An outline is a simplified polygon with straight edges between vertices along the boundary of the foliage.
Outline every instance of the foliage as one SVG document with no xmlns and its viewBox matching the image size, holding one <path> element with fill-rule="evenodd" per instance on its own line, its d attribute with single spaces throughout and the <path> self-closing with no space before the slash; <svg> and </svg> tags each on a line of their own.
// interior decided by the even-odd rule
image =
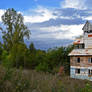
<svg viewBox="0 0 92 92">
<path fill-rule="evenodd" d="M 2 73 L 2 77 L 0 77 L 0 87 L 0 92 L 23 92 L 28 90 L 29 89 L 29 85 L 30 85 L 28 80 L 27 79 L 23 77 L 22 71 L 20 70 L 17 71 L 16 69 L 6 68 L 8 69 L 2 68 L 0 65 L 0 69 L 3 69 L 1 70 L 0 71 L 0 76 L 1 76 Z"/>
<path fill-rule="evenodd" d="M 4 67 L 0 66 L 0 92 L 91 92 L 92 90 L 92 82 L 85 80 L 71 79 L 71 78 L 67 76 L 63 76 L 53 75 L 50 73 L 38 72 L 34 70 L 30 70 L 14 69 L 13 68 L 11 69 L 7 68 L 9 69 L 5 69 Z"/>
<path fill-rule="evenodd" d="M 49 71 L 49 68 L 47 63 L 45 62 L 41 63 L 36 67 L 37 72 L 38 71 L 42 71 L 46 72 Z"/>
<path fill-rule="evenodd" d="M 25 37 L 29 38 L 30 34 L 29 35 L 29 31 L 27 27 L 27 25 L 26 27 L 24 23 L 23 22 L 23 15 L 22 17 L 21 13 L 17 13 L 13 8 L 11 9 L 7 9 L 3 16 L 2 17 L 3 24 L 5 25 L 6 29 L 2 29 L 3 36 L 2 36 L 4 44 L 4 49 L 8 50 L 9 52 L 13 46 L 14 45 L 17 43 L 25 42 L 24 41 L 24 37 Z"/>
<path fill-rule="evenodd" d="M 12 48 L 9 54 L 7 51 L 3 51 L 2 58 L 2 64 L 6 67 L 12 67 L 16 66 L 18 69 L 19 66 L 23 66 L 24 68 L 24 64 L 26 60 L 26 52 L 27 48 L 26 48 L 25 44 L 15 44 Z"/>
<path fill-rule="evenodd" d="M 50 50 L 46 52 L 44 51 L 33 49 L 31 53 L 30 49 L 27 48 L 25 44 L 22 44 L 18 43 L 20 44 L 15 44 L 12 48 L 9 54 L 8 52 L 4 50 L 2 54 L 2 64 L 6 67 L 14 67 L 19 68 L 21 66 L 25 68 L 32 69 L 36 69 L 38 71 L 50 72 L 54 73 L 58 72 L 60 67 L 63 66 L 64 66 L 64 69 L 66 73 L 69 73 L 69 65 L 70 67 L 68 53 L 70 52 L 68 48 L 72 49 L 71 48 L 73 47 L 62 47 Z"/>
<path fill-rule="evenodd" d="M 85 87 L 80 89 L 82 90 L 79 92 L 92 92 L 92 86 L 91 85 L 87 83 Z"/>
<path fill-rule="evenodd" d="M 36 52 L 36 48 L 35 48 L 33 43 L 32 42 L 29 46 L 29 49 L 32 55 L 33 54 Z"/>
<path fill-rule="evenodd" d="M 9 57 L 10 57 L 8 52 L 5 50 L 3 50 L 2 54 L 1 58 L 2 56 L 1 63 L 2 65 L 7 68 L 11 66 L 12 64 L 13 63 L 9 61 Z"/>
<path fill-rule="evenodd" d="M 69 66 L 70 64 L 68 55 L 73 48 L 73 46 L 70 46 L 66 47 L 62 47 L 54 49 L 48 51 L 47 54 L 48 62 L 49 66 L 51 69 L 52 70 L 56 67 L 64 66 L 64 70 L 69 73 Z"/>
<path fill-rule="evenodd" d="M 10 53 L 11 57 L 10 59 L 12 63 L 13 62 L 15 63 L 13 65 L 17 67 L 18 69 L 19 67 L 20 66 L 24 67 L 24 65 L 26 56 L 24 55 L 26 55 L 26 51 L 27 49 L 25 44 L 15 44 L 12 48 Z"/>
</svg>

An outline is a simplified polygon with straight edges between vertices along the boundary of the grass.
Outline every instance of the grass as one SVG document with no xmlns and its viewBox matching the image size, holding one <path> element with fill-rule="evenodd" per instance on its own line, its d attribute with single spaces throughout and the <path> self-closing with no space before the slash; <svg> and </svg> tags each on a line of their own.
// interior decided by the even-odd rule
<svg viewBox="0 0 92 92">
<path fill-rule="evenodd" d="M 85 80 L 73 79 L 68 76 L 64 75 L 60 76 L 56 75 L 58 74 L 54 75 L 47 73 L 39 72 L 28 70 L 24 70 L 24 73 L 28 80 L 30 80 L 31 86 L 31 90 L 35 90 L 35 92 L 79 92 L 82 87 L 83 89 L 88 82 L 92 87 L 92 83 L 89 81 Z"/>
<path fill-rule="evenodd" d="M 0 92 L 80 92 L 80 89 L 85 87 L 85 86 L 87 83 L 91 85 L 92 87 L 92 83 L 90 81 L 84 80 L 73 79 L 66 75 L 58 76 L 60 75 L 54 74 L 54 75 L 49 73 L 37 72 L 34 70 L 22 70 L 12 69 L 7 71 L 6 69 L 1 66 L 0 67 Z"/>
</svg>

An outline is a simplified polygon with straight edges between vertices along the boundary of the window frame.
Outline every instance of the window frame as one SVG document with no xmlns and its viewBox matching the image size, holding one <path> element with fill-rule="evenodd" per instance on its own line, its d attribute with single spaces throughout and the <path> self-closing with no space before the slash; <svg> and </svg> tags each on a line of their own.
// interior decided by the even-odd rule
<svg viewBox="0 0 92 92">
<path fill-rule="evenodd" d="M 77 63 L 80 63 L 80 57 L 77 57 Z"/>
<path fill-rule="evenodd" d="M 91 76 L 92 76 L 92 69 L 88 69 L 88 75 Z"/>
<path fill-rule="evenodd" d="M 76 68 L 75 70 L 75 74 L 80 74 L 80 68 Z"/>
<path fill-rule="evenodd" d="M 89 57 L 88 59 L 88 63 L 92 63 L 92 57 Z"/>
<path fill-rule="evenodd" d="M 84 49 L 85 48 L 85 44 L 77 44 L 76 46 L 75 44 L 75 49 Z"/>
</svg>

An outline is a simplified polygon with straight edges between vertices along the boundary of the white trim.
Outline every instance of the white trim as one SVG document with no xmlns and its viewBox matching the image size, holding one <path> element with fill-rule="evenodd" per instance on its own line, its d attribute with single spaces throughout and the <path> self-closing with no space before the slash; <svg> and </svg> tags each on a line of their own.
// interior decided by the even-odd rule
<svg viewBox="0 0 92 92">
<path fill-rule="evenodd" d="M 70 66 L 71 68 L 75 68 L 86 69 L 92 69 L 92 67 L 87 67 L 75 66 Z"/>
</svg>

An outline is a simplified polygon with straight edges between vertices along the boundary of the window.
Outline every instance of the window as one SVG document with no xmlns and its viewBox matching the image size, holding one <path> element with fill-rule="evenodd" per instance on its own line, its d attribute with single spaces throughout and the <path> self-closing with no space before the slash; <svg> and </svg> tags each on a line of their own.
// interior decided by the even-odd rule
<svg viewBox="0 0 92 92">
<path fill-rule="evenodd" d="M 92 70 L 89 69 L 88 71 L 88 75 L 92 75 Z"/>
<path fill-rule="evenodd" d="M 84 47 L 84 44 L 80 44 L 80 49 L 84 49 L 85 45 Z"/>
<path fill-rule="evenodd" d="M 77 58 L 77 63 L 80 63 L 80 58 Z"/>
<path fill-rule="evenodd" d="M 92 33 L 92 30 L 88 30 L 90 31 L 84 31 L 84 35 L 86 33 Z"/>
<path fill-rule="evenodd" d="M 76 69 L 75 72 L 76 74 L 80 74 L 80 69 Z"/>
<path fill-rule="evenodd" d="M 92 58 L 88 58 L 88 62 L 91 63 L 92 63 Z"/>
<path fill-rule="evenodd" d="M 84 49 L 85 45 L 84 47 L 84 44 L 77 44 L 79 45 L 75 45 L 75 49 Z"/>
<path fill-rule="evenodd" d="M 87 31 L 87 33 L 92 33 L 92 30 L 88 30 L 90 31 Z"/>
<path fill-rule="evenodd" d="M 75 47 L 75 49 L 79 49 L 79 45 L 75 45 L 74 49 Z"/>
</svg>

